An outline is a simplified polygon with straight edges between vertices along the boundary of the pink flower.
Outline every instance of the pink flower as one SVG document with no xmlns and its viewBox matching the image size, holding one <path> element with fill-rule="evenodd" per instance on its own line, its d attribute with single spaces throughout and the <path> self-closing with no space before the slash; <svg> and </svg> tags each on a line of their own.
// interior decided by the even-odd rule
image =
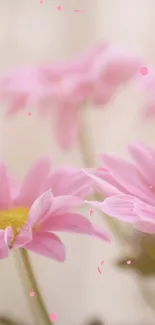
<svg viewBox="0 0 155 325">
<path fill-rule="evenodd" d="M 88 53 L 77 59 L 70 62 L 53 64 L 48 66 L 44 66 L 33 68 L 24 68 L 16 70 L 1 77 L 0 82 L 0 95 L 1 99 L 9 100 L 12 103 L 8 110 L 9 115 L 19 112 L 27 105 L 37 105 L 39 112 L 43 116 L 47 116 L 54 117 L 56 121 L 55 126 L 58 141 L 64 149 L 71 146 L 78 137 L 79 131 L 79 109 L 87 102 L 91 101 L 96 104 L 103 105 L 107 104 L 117 90 L 120 85 L 132 78 L 136 76 L 139 71 L 141 64 L 138 59 L 107 44 L 103 43 L 96 46 Z"/>
<path fill-rule="evenodd" d="M 83 234 L 87 234 L 91 236 L 95 236 L 104 240 L 109 240 L 109 236 L 98 227 L 93 225 L 90 221 L 81 214 L 71 211 L 80 207 L 83 203 L 82 196 L 87 192 L 88 183 L 81 173 L 73 169 L 60 169 L 54 173 L 50 174 L 51 164 L 50 159 L 44 157 L 35 164 L 25 178 L 24 182 L 21 184 L 16 183 L 9 174 L 4 164 L 0 162 L 0 252 L 0 258 L 6 258 L 9 254 L 9 249 L 23 247 L 27 249 L 62 262 L 65 260 L 65 247 L 57 235 L 52 232 L 59 231 Z M 71 193 L 75 193 L 80 196 L 78 197 Z"/>
<path fill-rule="evenodd" d="M 101 157 L 105 168 L 96 170 L 84 170 L 84 173 L 90 177 L 94 183 L 94 189 L 103 194 L 105 198 L 104 202 L 88 202 L 93 206 L 98 208 L 105 213 L 122 221 L 134 224 L 140 231 L 146 232 L 155 233 L 155 150 L 149 146 L 139 143 L 135 143 L 130 145 L 129 146 L 129 151 L 137 164 L 134 164 L 118 157 L 112 154 L 102 154 Z"/>
</svg>

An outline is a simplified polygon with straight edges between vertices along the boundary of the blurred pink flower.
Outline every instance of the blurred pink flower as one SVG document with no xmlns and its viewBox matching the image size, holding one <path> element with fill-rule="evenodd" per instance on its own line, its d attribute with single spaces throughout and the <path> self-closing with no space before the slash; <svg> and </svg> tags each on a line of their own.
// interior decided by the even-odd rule
<svg viewBox="0 0 155 325">
<path fill-rule="evenodd" d="M 91 178 L 94 183 L 94 189 L 103 194 L 105 198 L 104 202 L 88 202 L 91 206 L 96 207 L 105 213 L 122 221 L 134 224 L 140 231 L 151 233 L 155 233 L 155 149 L 140 143 L 136 143 L 129 145 L 129 151 L 135 160 L 136 164 L 131 163 L 112 154 L 102 154 L 101 157 L 105 168 L 96 170 L 84 170 L 84 173 Z"/>
<path fill-rule="evenodd" d="M 108 44 L 103 43 L 96 46 L 88 53 L 75 60 L 60 64 L 60 63 L 34 68 L 23 68 L 1 76 L 0 81 L 0 98 L 11 101 L 11 105 L 8 110 L 8 114 L 13 114 L 18 112 L 23 109 L 26 105 L 37 105 L 39 112 L 43 116 L 54 116 L 56 121 L 56 128 L 57 139 L 63 148 L 68 148 L 74 143 L 78 136 L 79 128 L 79 109 L 87 102 L 91 101 L 95 104 L 100 105 L 106 105 L 121 84 L 136 76 L 139 71 L 141 64 L 140 60 L 127 53 L 114 48 Z"/>
<path fill-rule="evenodd" d="M 72 212 L 73 209 L 78 208 L 84 203 L 81 197 L 87 192 L 86 183 L 88 184 L 85 175 L 83 179 L 82 172 L 77 172 L 73 169 L 62 169 L 50 175 L 51 163 L 50 158 L 43 158 L 36 163 L 27 175 L 23 183 L 21 184 L 16 183 L 10 175 L 3 163 L 0 163 L 0 215 L 0 259 L 7 257 L 9 253 L 9 249 L 22 247 L 48 257 L 52 258 L 61 262 L 65 260 L 65 248 L 58 236 L 53 233 L 54 231 L 77 233 L 82 234 L 87 234 L 91 236 L 95 236 L 104 240 L 109 241 L 109 236 L 97 226 L 93 225 L 89 220 L 79 213 Z"/>
</svg>

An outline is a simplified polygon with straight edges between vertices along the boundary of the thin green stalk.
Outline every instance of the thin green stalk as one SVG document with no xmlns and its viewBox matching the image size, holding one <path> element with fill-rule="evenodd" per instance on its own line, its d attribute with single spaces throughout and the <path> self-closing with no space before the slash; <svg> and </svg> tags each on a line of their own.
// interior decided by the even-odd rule
<svg viewBox="0 0 155 325">
<path fill-rule="evenodd" d="M 25 288 L 26 298 L 27 298 L 35 318 L 35 324 L 38 325 L 39 323 L 43 325 L 51 325 L 52 323 L 45 305 L 44 301 L 42 297 L 34 274 L 33 271 L 30 259 L 28 253 L 24 248 L 20 248 L 20 249 L 14 251 L 15 255 L 18 265 L 18 267 L 23 284 L 24 290 Z M 34 292 L 35 293 L 34 297 L 30 297 L 30 292 Z"/>
</svg>

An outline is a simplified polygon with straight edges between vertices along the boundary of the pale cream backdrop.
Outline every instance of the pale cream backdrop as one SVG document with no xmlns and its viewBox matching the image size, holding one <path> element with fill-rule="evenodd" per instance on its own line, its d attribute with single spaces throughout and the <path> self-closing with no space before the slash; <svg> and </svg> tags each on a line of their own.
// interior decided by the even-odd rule
<svg viewBox="0 0 155 325">
<path fill-rule="evenodd" d="M 5 71 L 16 66 L 37 63 L 50 62 L 54 59 L 64 59 L 77 54 L 101 40 L 106 40 L 130 50 L 143 57 L 151 65 L 155 60 L 155 0 L 59 0 L 44 0 L 42 5 L 38 0 L 0 0 L 0 71 Z M 124 325 L 132 324 L 147 325 L 147 321 L 154 321 L 154 316 L 145 304 L 139 293 L 134 276 L 129 273 L 125 274 L 113 267 L 112 262 L 119 254 L 119 250 L 115 243 L 108 244 L 83 237 L 70 235 L 62 235 L 67 248 L 67 260 L 64 264 L 60 264 L 34 254 L 31 254 L 35 271 L 47 305 L 49 313 L 57 313 L 57 325 L 74 325 L 83 324 L 93 316 L 97 316 L 111 325 Z M 24 112 L 13 119 L 7 120 L 4 116 L 4 108 L 1 104 L 0 119 L 0 155 L 20 179 L 35 160 L 44 154 L 51 152 L 54 167 L 63 164 L 71 164 L 78 167 L 83 165 L 79 150 L 78 145 L 70 152 L 61 152 L 51 133 L 51 125 L 50 121 L 41 120 L 34 111 L 34 107 L 30 107 Z M 155 144 L 155 121 L 147 125 L 140 117 L 141 100 L 133 88 L 126 88 L 104 109 L 89 110 L 87 117 L 87 126 L 90 130 L 91 144 L 97 153 L 106 150 L 113 150 L 125 155 L 127 142 L 137 139 L 145 140 L 151 144 Z M 24 319 L 33 324 L 12 255 L 10 258 L 0 262 L 0 313 L 7 313 Z M 91 218 L 99 224 L 103 226 L 103 220 L 95 211 Z M 103 259 L 102 274 L 99 274 L 97 268 Z M 84 9 L 84 13 L 74 13 L 72 9 Z M 57 5 L 63 5 L 64 9 L 60 12 L 56 10 Z M 89 218 L 89 208 L 86 212 Z M 29 297 L 30 301 L 36 297 Z M 32 115 L 28 116 L 30 110 Z"/>
</svg>

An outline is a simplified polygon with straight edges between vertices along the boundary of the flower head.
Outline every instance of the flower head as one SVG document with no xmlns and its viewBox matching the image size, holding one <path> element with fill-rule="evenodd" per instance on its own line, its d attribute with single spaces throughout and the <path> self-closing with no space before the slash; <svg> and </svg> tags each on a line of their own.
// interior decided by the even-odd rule
<svg viewBox="0 0 155 325">
<path fill-rule="evenodd" d="M 5 165 L 0 162 L 0 252 L 0 258 L 4 258 L 8 256 L 10 249 L 21 247 L 31 250 L 39 254 L 61 261 L 65 261 L 65 247 L 59 238 L 54 232 L 61 231 L 83 234 L 87 234 L 91 236 L 95 236 L 105 240 L 109 240 L 108 235 L 96 226 L 92 225 L 90 221 L 81 214 L 74 212 L 74 209 L 79 208 L 83 203 L 82 197 L 88 193 L 88 183 L 85 176 L 82 173 L 71 168 L 62 168 L 51 174 L 51 162 L 49 158 L 43 158 L 34 165 L 25 178 L 22 184 L 18 184 L 12 180 Z"/>
<path fill-rule="evenodd" d="M 77 140 L 79 132 L 79 110 L 87 102 L 92 102 L 97 105 L 104 105 L 108 103 L 121 84 L 136 76 L 139 71 L 141 64 L 139 60 L 131 55 L 114 48 L 108 44 L 102 43 L 93 47 L 90 52 L 74 60 L 63 63 L 54 63 L 50 65 L 28 68 L 22 68 L 1 76 L 0 81 L 0 98 L 9 101 L 11 105 L 8 109 L 8 114 L 14 114 L 21 111 L 24 107 L 31 104 L 37 106 L 39 113 L 43 116 L 47 116 L 54 117 L 56 121 L 55 126 L 58 142 L 64 148 L 68 148 Z"/>
<path fill-rule="evenodd" d="M 129 151 L 137 164 L 134 164 L 118 157 L 112 154 L 102 154 L 101 158 L 105 168 L 97 170 L 90 170 L 83 171 L 93 180 L 95 189 L 96 190 L 103 194 L 105 198 L 104 202 L 91 202 L 91 205 L 98 208 L 109 215 L 125 222 L 132 223 L 140 230 L 146 232 L 155 233 L 155 150 L 149 146 L 139 143 L 136 143 L 129 145 Z"/>
</svg>

